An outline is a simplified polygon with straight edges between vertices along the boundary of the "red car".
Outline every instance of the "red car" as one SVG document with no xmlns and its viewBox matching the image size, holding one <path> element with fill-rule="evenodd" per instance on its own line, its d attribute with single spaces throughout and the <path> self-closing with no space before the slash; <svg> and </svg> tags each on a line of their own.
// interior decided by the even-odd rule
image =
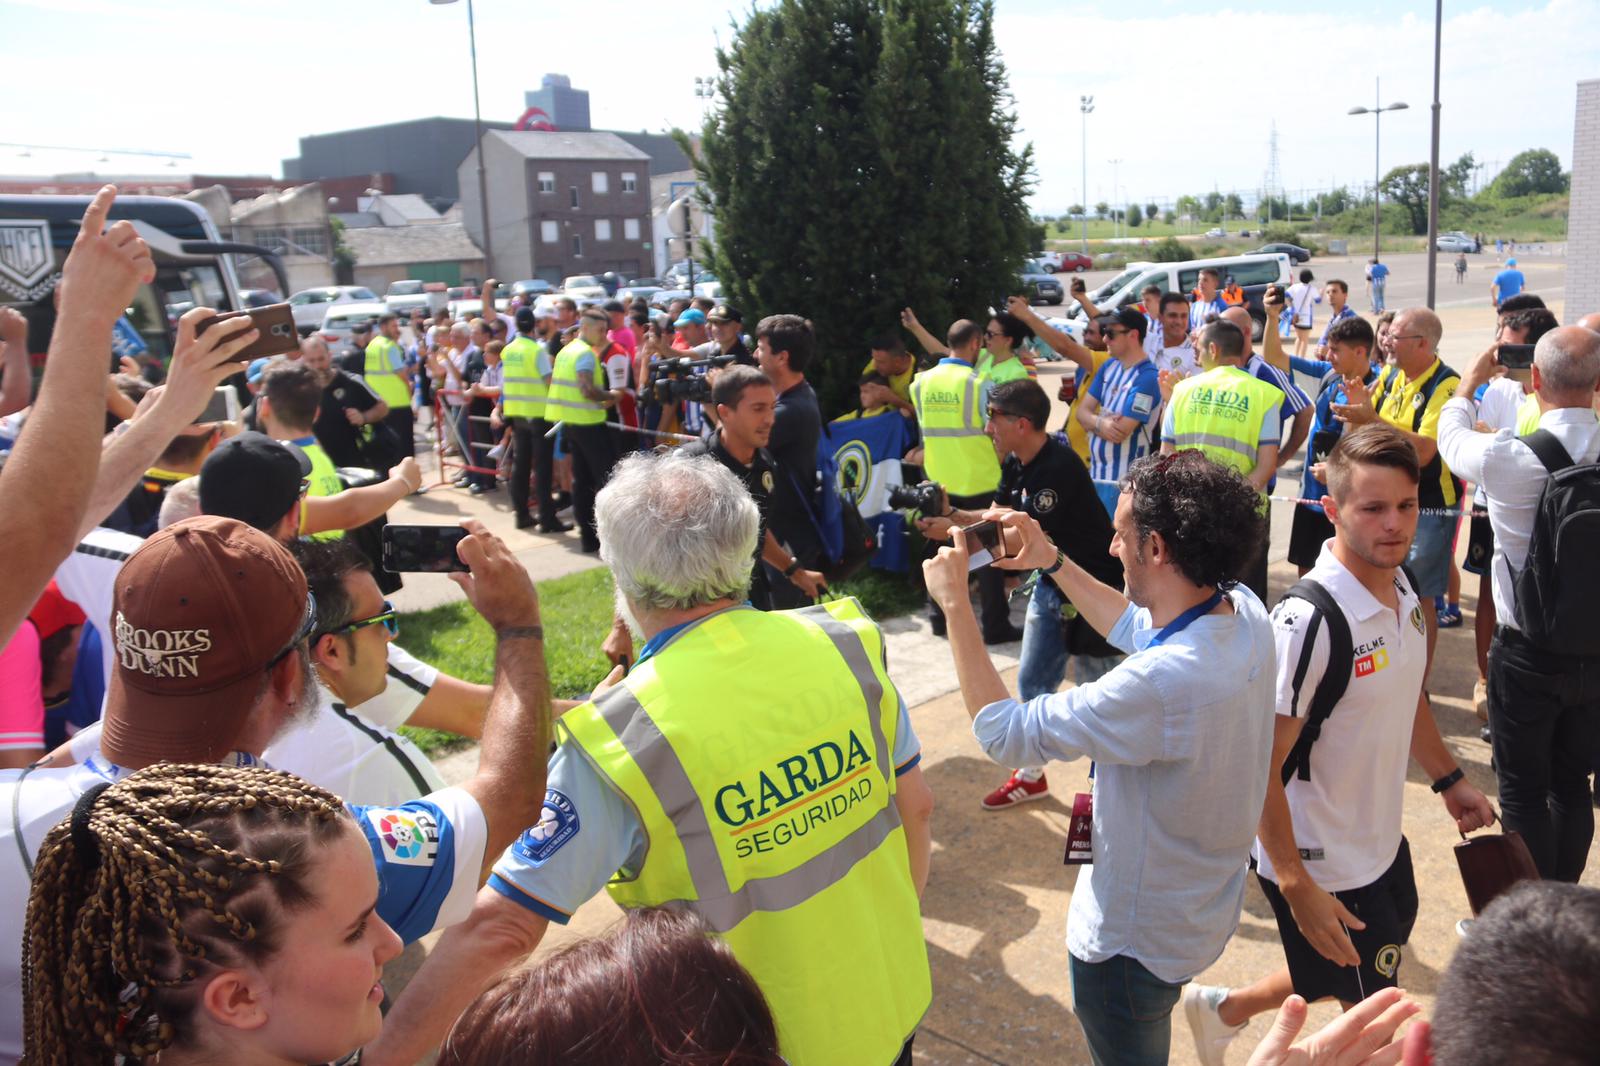
<svg viewBox="0 0 1600 1066">
<path fill-rule="evenodd" d="M 1088 256 L 1078 252 L 1044 252 L 1036 256 L 1045 271 L 1050 273 L 1063 272 L 1082 272 L 1093 268 L 1092 261 Z"/>
</svg>

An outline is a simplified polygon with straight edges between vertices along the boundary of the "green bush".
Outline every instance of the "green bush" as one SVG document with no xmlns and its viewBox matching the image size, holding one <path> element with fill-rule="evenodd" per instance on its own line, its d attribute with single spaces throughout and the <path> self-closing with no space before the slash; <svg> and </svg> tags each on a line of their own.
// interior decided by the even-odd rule
<svg viewBox="0 0 1600 1066">
<path fill-rule="evenodd" d="M 1175 238 L 1167 237 L 1153 243 L 1143 251 L 1145 258 L 1153 262 L 1180 262 L 1192 257 L 1189 249 Z"/>
</svg>

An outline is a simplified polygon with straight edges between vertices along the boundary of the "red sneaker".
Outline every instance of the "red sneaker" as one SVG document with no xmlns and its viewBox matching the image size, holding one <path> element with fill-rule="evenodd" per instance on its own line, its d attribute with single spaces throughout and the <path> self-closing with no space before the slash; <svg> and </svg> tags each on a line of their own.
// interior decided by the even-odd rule
<svg viewBox="0 0 1600 1066">
<path fill-rule="evenodd" d="M 1048 786 L 1046 777 L 1042 775 L 1035 781 L 1027 781 L 1020 776 L 1020 771 L 1014 771 L 1007 781 L 982 799 L 981 806 L 986 810 L 995 811 L 1007 809 L 1029 801 L 1041 799 L 1048 795 Z"/>
</svg>

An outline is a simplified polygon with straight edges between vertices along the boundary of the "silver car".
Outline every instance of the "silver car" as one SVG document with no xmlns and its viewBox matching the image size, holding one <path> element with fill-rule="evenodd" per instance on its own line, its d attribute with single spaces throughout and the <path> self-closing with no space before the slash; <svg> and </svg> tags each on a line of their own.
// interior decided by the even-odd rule
<svg viewBox="0 0 1600 1066">
<path fill-rule="evenodd" d="M 333 305 L 355 302 L 381 302 L 379 297 L 368 288 L 357 286 L 328 286 L 299 291 L 290 297 L 289 302 L 297 331 L 304 337 L 320 329 L 328 312 Z"/>
</svg>

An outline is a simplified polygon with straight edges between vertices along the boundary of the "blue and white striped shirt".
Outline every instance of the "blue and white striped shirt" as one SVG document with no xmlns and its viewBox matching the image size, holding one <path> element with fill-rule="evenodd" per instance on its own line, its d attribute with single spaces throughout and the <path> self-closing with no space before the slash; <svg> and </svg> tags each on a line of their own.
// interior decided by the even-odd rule
<svg viewBox="0 0 1600 1066">
<path fill-rule="evenodd" d="M 1094 434 L 1089 435 L 1091 478 L 1117 482 L 1137 460 L 1149 452 L 1151 447 L 1150 419 L 1160 403 L 1158 371 L 1154 363 L 1147 357 L 1131 367 L 1125 366 L 1117 359 L 1109 359 L 1101 365 L 1089 387 L 1089 394 L 1097 400 L 1103 413 L 1131 418 L 1141 424 L 1122 443 L 1116 443 Z"/>
</svg>

